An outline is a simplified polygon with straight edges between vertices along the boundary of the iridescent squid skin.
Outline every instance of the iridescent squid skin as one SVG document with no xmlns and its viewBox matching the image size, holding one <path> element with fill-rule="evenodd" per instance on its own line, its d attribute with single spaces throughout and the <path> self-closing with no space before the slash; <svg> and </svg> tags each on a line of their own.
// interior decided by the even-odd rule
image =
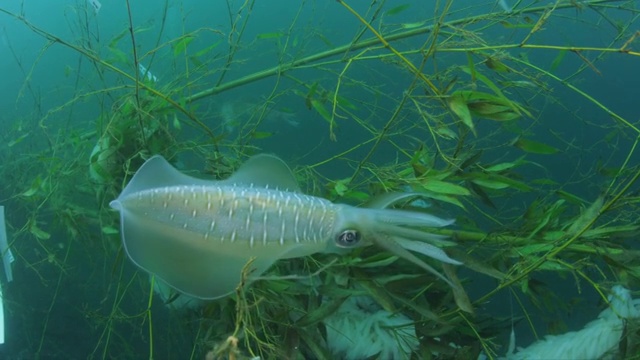
<svg viewBox="0 0 640 360">
<path fill-rule="evenodd" d="M 409 260 L 448 281 L 435 270 L 407 250 L 416 251 L 448 263 L 459 264 L 434 244 L 446 243 L 440 236 L 431 234 L 423 228 L 447 226 L 453 222 L 427 214 L 385 208 L 386 206 L 415 194 L 388 194 L 372 208 L 362 208 L 333 203 L 323 198 L 303 194 L 290 170 L 282 160 L 272 155 L 258 155 L 251 158 L 228 179 L 220 181 L 198 179 L 181 173 L 160 156 L 155 156 L 146 161 L 119 196 L 110 205 L 121 213 L 121 234 L 126 252 L 136 265 L 159 278 L 180 292 L 200 299 L 217 299 L 233 293 L 241 281 L 243 268 L 251 261 L 249 282 L 262 274 L 277 260 L 311 255 L 315 253 L 375 244 Z"/>
</svg>

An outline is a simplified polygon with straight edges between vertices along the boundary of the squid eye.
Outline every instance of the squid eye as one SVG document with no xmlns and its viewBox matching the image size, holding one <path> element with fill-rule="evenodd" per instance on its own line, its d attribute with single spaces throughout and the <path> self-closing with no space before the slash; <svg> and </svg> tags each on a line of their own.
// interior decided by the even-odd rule
<svg viewBox="0 0 640 360">
<path fill-rule="evenodd" d="M 361 238 L 361 234 L 356 230 L 346 230 L 339 234 L 336 240 L 336 245 L 340 247 L 352 247 L 358 244 Z"/>
</svg>

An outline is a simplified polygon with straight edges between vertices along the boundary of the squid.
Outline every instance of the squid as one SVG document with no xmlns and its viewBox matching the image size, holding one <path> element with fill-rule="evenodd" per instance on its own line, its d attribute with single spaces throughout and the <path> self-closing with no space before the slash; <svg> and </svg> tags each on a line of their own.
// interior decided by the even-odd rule
<svg viewBox="0 0 640 360">
<path fill-rule="evenodd" d="M 248 159 L 238 170 L 225 180 L 202 179 L 183 174 L 158 154 L 145 162 L 110 206 L 120 212 L 120 231 L 125 251 L 134 264 L 149 273 L 156 276 L 181 293 L 200 299 L 217 299 L 231 295 L 242 281 L 245 286 L 258 278 L 278 260 L 308 256 L 316 253 L 376 245 L 429 271 L 453 286 L 449 280 L 413 253 L 417 252 L 441 262 L 458 265 L 462 263 L 449 257 L 440 247 L 452 243 L 443 237 L 429 232 L 428 228 L 438 228 L 451 225 L 453 221 L 424 213 L 388 208 L 399 201 L 415 197 L 416 193 L 390 193 L 377 198 L 367 208 L 334 203 L 323 198 L 304 194 L 287 164 L 275 155 L 261 154 Z M 248 277 L 243 280 L 243 269 L 249 265 Z"/>
</svg>

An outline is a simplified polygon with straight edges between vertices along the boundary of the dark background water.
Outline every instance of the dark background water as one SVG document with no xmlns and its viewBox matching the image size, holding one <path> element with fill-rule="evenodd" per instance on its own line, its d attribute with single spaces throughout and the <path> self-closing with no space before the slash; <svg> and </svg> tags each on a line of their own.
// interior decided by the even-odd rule
<svg viewBox="0 0 640 360">
<path fill-rule="evenodd" d="M 55 266 L 33 268 L 24 264 L 46 256 L 38 246 L 22 246 L 14 264 L 14 283 L 3 285 L 5 296 L 6 343 L 0 350 L 8 358 L 30 358 L 42 342 L 44 358 L 84 358 L 91 353 L 100 358 L 102 349 L 94 353 L 96 344 L 104 339 L 105 318 L 87 319 L 89 309 L 99 309 L 102 314 L 112 307 L 127 316 L 144 310 L 130 296 L 145 296 L 144 280 L 135 282 L 136 292 L 128 292 L 119 300 L 107 294 L 118 283 L 119 271 L 108 268 L 113 254 L 88 241 L 81 247 L 63 233 L 53 232 L 46 246 L 56 248 L 60 257 L 71 247 L 64 272 Z M 0 12 L 0 73 L 2 92 L 0 99 L 0 127 L 4 133 L 0 153 L 9 148 L 8 134 L 28 134 L 20 149 L 36 152 L 46 149 L 48 140 L 39 129 L 29 128 L 41 118 L 48 131 L 81 132 L 95 130 L 95 121 L 115 100 L 101 95 L 88 96 L 70 106 L 60 107 L 80 94 L 123 84 L 122 76 L 107 71 L 99 73 L 89 61 L 74 50 L 46 39 L 20 21 Z M 519 172 L 524 179 L 551 179 L 585 200 L 593 201 L 607 185 L 607 179 L 594 173 L 603 167 L 618 167 L 623 163 L 631 145 L 624 136 L 613 146 L 602 141 L 605 131 L 615 131 L 615 120 L 580 94 L 545 77 L 546 87 L 505 91 L 512 96 L 524 96 L 535 119 L 520 119 L 510 130 L 497 122 L 477 121 L 478 134 L 498 134 L 486 139 L 485 162 L 512 161 L 524 154 L 520 149 L 497 147 L 521 134 L 563 150 L 554 156 L 528 155 L 526 159 L 541 166 L 526 166 Z M 350 42 L 362 25 L 335 1 L 305 1 L 304 5 L 285 0 L 255 2 L 234 63 L 224 79 L 233 80 L 272 67 L 281 62 L 331 49 Z M 272 109 L 293 115 L 297 126 L 281 121 L 283 117 L 274 116 L 262 127 L 276 135 L 255 143 L 263 151 L 278 154 L 293 164 L 314 164 L 369 139 L 370 135 L 354 122 L 342 121 L 336 131 L 338 142 L 330 141 L 327 123 L 317 112 L 308 109 L 302 97 L 286 90 L 297 87 L 292 79 L 270 77 L 196 102 L 204 123 L 213 128 L 221 126 L 223 106 L 236 103 L 259 104 L 276 88 L 284 94 L 276 99 Z M 160 86 L 185 83 L 188 69 L 185 60 L 175 56 L 169 45 L 148 56 L 141 56 L 158 46 L 197 29 L 208 28 L 188 46 L 197 50 L 221 42 L 210 56 L 220 56 L 219 67 L 224 63 L 223 55 L 228 49 L 229 11 L 235 12 L 243 2 L 195 1 L 146 1 L 131 1 L 131 15 L 136 29 L 136 43 L 139 59 L 158 79 Z M 0 8 L 24 16 L 27 22 L 76 46 L 95 51 L 100 58 L 109 59 L 115 56 L 108 43 L 119 34 L 126 33 L 115 47 L 128 57 L 116 66 L 134 75 L 126 2 L 104 0 L 97 15 L 82 1 L 15 1 L 0 3 Z M 570 79 L 571 83 L 625 119 L 637 120 L 637 96 L 640 85 L 640 72 L 637 57 L 614 53 L 595 60 L 596 53 L 586 54 L 594 63 L 598 71 L 588 68 Z M 366 85 L 346 84 L 340 93 L 354 102 L 374 104 L 371 108 L 360 107 L 357 112 L 377 127 L 383 126 L 412 80 L 405 69 L 376 61 L 363 60 L 348 71 L 349 78 L 362 80 Z M 629 37 L 614 40 L 617 30 L 593 10 L 573 8 L 559 11 L 529 43 L 564 46 L 616 47 Z M 180 322 L 180 316 L 154 302 L 155 341 L 168 341 L 158 346 L 156 358 L 184 358 L 176 354 L 190 353 L 194 334 Z M 569 328 L 578 329 L 602 310 L 589 285 L 578 291 L 571 276 L 547 283 L 565 303 L 563 318 Z M 295 78 L 333 88 L 344 63 L 333 61 L 319 70 L 313 67 L 295 72 Z M 392 33 L 398 24 L 430 20 L 434 12 L 431 2 L 417 1 L 407 10 L 385 20 Z M 531 30 L 469 25 L 466 30 L 476 30 L 493 44 L 517 43 Z M 125 325 L 118 323 L 116 333 L 132 335 L 131 352 L 145 354 L 148 350 L 147 326 L 139 318 Z M 494 1 L 471 2 L 455 1 L 446 21 L 501 10 Z M 512 57 L 526 56 L 531 63 L 548 71 L 558 55 L 558 49 L 505 49 Z M 521 315 L 507 292 L 489 302 L 483 311 L 506 317 Z M 570 76 L 586 63 L 576 53 L 568 52 L 553 74 L 563 79 Z M 440 68 L 466 65 L 466 54 L 443 51 L 436 56 L 435 64 Z M 537 194 L 526 194 L 503 200 L 499 207 L 523 211 Z M 323 176 L 337 180 L 349 176 L 349 163 L 318 167 Z M 288 31 L 293 35 L 289 49 L 282 54 L 277 39 L 260 39 L 260 35 Z M 496 285 L 492 280 L 479 277 L 468 290 L 473 299 Z M 392 146 L 383 143 L 374 160 L 384 165 L 399 156 Z M 399 49 L 418 47 L 428 39 L 425 34 L 393 43 Z M 207 89 L 216 82 L 220 73 L 212 73 L 198 80 L 191 93 Z M 526 344 L 533 338 L 525 325 L 519 326 L 518 345 Z M 612 12 L 608 15 L 623 26 L 633 19 L 625 12 Z M 18 228 L 28 214 L 13 213 L 7 219 Z M 544 335 L 550 316 L 536 317 L 535 324 Z M 365 15 L 369 3 L 353 1 L 356 11 Z M 404 124 L 420 120 L 414 112 L 403 113 Z M 353 159 L 366 155 L 367 147 L 349 154 Z M 121 278 L 130 278 L 136 270 L 130 264 Z M 425 129 L 414 132 L 416 137 L 429 140 Z M 9 201 L 15 194 L 0 193 L 0 201 Z M 198 167 L 191 158 L 185 158 L 185 167 Z M 173 323 L 182 326 L 182 332 L 170 332 Z M 485 231 L 492 231 L 495 224 L 481 223 Z M 406 1 L 387 1 L 389 9 Z M 419 63 L 420 55 L 409 55 L 411 62 Z M 386 53 L 386 49 L 374 49 L 370 55 Z M 13 157 L 0 156 L 4 162 L 20 160 Z M 367 86 L 379 89 L 379 95 L 372 95 Z M 108 354 L 104 356 L 122 358 L 120 354 Z"/>
</svg>

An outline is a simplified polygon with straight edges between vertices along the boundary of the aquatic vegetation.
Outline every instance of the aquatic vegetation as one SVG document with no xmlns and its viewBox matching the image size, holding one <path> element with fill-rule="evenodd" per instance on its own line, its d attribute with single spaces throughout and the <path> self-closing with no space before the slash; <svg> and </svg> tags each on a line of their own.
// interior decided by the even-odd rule
<svg viewBox="0 0 640 360">
<path fill-rule="evenodd" d="M 285 10 L 253 0 L 207 4 L 186 1 L 175 4 L 165 1 L 148 5 L 126 1 L 126 7 L 84 0 L 50 13 L 57 26 L 46 23 L 31 3 L 1 5 L 3 60 L 8 68 L 0 131 L 0 205 L 5 206 L 9 249 L 14 254 L 12 286 L 3 288 L 8 352 L 34 358 L 318 358 L 349 357 L 339 339 L 340 327 L 366 329 L 384 345 L 362 355 L 416 358 L 497 358 L 508 354 L 508 336 L 513 326 L 520 346 L 579 329 L 611 302 L 607 294 L 622 285 L 635 295 L 640 283 L 639 156 L 640 126 L 630 94 L 639 92 L 629 80 L 638 59 L 637 2 L 605 0 L 538 2 L 489 1 L 469 3 L 446 0 L 427 6 L 413 2 L 303 1 Z M 222 191 L 246 205 L 224 208 L 233 212 L 295 196 L 312 212 L 323 208 L 345 221 L 338 235 L 324 228 L 317 243 L 265 248 L 204 247 L 185 253 L 182 244 L 210 236 L 273 241 L 302 239 L 240 224 L 222 233 L 207 232 L 198 222 L 216 190 L 198 192 L 198 186 Z M 609 340 L 620 343 L 621 358 L 638 353 L 637 327 L 630 321 Z M 281 209 L 285 227 L 315 218 Z M 354 308 L 365 310 L 361 318 L 340 317 Z M 184 258 L 177 265 L 161 254 Z M 183 203 L 199 198 L 195 209 Z"/>
</svg>

